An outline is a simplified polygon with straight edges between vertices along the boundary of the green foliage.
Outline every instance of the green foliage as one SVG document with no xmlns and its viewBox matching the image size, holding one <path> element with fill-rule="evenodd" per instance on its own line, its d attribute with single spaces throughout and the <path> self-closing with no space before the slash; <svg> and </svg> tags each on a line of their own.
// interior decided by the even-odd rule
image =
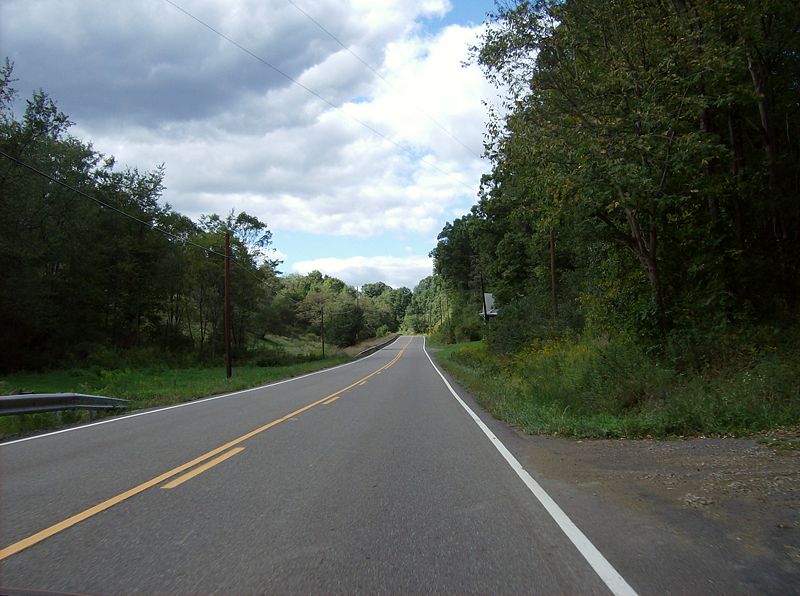
<svg viewBox="0 0 800 596">
<path fill-rule="evenodd" d="M 371 283 L 365 284 L 361 287 L 361 291 L 365 297 L 374 298 L 379 297 L 385 293 L 393 289 L 383 282 L 377 282 L 375 283 Z"/>
<path fill-rule="evenodd" d="M 442 286 L 440 276 L 434 275 L 422 279 L 414 289 L 411 299 L 406 309 L 402 324 L 404 331 L 411 333 L 426 333 L 442 322 L 444 311 L 444 290 Z"/>
<path fill-rule="evenodd" d="M 799 7 L 794 3 L 715 0 L 706 3 L 596 2 L 543 0 L 503 3 L 472 54 L 489 79 L 507 92 L 505 113 L 490 120 L 487 151 L 493 170 L 484 177 L 479 201 L 470 214 L 445 225 L 434 252 L 435 268 L 449 292 L 475 293 L 477 275 L 506 307 L 532 296 L 535 302 L 550 291 L 553 315 L 567 306 L 587 320 L 591 329 L 623 331 L 647 341 L 663 341 L 671 330 L 723 325 L 726 321 L 773 316 L 773 312 L 796 306 L 800 290 L 800 186 L 795 170 L 800 156 L 800 106 L 797 101 Z"/>
<path fill-rule="evenodd" d="M 306 276 L 290 275 L 280 280 L 281 287 L 280 292 L 294 304 L 294 328 L 296 332 L 305 326 L 318 335 L 324 333 L 327 344 L 343 347 L 352 345 L 363 339 L 374 337 L 384 328 L 390 333 L 396 332 L 401 326 L 406 309 L 411 302 L 411 291 L 407 288 L 394 289 L 382 282 L 364 285 L 361 292 L 336 278 L 324 275 L 318 271 L 313 271 Z"/>
<path fill-rule="evenodd" d="M 474 216 L 467 215 L 461 218 L 455 219 L 452 223 L 447 223 L 438 236 L 438 244 L 431 252 L 430 256 L 434 258 L 434 270 L 450 289 L 463 292 L 467 292 L 474 287 L 475 276 L 479 275 L 480 268 L 477 263 L 477 254 L 474 246 L 473 237 L 475 233 L 474 229 L 476 222 Z"/>
<path fill-rule="evenodd" d="M 341 348 L 355 344 L 359 338 L 359 331 L 363 325 L 363 310 L 354 304 L 350 304 L 342 303 L 337 310 L 332 310 L 329 314 L 326 331 L 332 342 Z M 369 335 L 374 335 L 374 332 Z"/>
<path fill-rule="evenodd" d="M 582 327 L 582 321 L 575 311 L 562 308 L 559 317 L 553 317 L 550 297 L 545 293 L 528 295 L 503 306 L 498 315 L 490 320 L 486 328 L 486 342 L 490 349 L 499 353 L 512 353 L 538 338 L 556 338 L 577 333 Z"/>
<path fill-rule="evenodd" d="M 459 293 L 454 293 L 446 303 L 447 307 L 440 324 L 436 326 L 431 335 L 437 341 L 443 343 L 453 343 L 478 340 L 483 337 L 485 326 L 480 316 L 480 304 Z"/>
<path fill-rule="evenodd" d="M 532 433 L 560 434 L 579 437 L 608 437 L 683 436 L 703 434 L 745 434 L 800 422 L 800 353 L 796 340 L 800 329 L 796 326 L 788 333 L 760 328 L 752 329 L 749 336 L 738 343 L 740 355 L 716 367 L 705 367 L 703 371 L 672 366 L 641 348 L 637 342 L 623 336 L 610 339 L 565 339 L 533 340 L 527 347 L 512 354 L 498 355 L 482 343 L 453 346 L 437 354 L 445 366 L 473 391 L 484 406 L 496 416 Z"/>
<path fill-rule="evenodd" d="M 492 165 L 470 214 L 445 225 L 432 254 L 444 293 L 454 306 L 476 300 L 484 290 L 495 295 L 501 313 L 486 326 L 486 342 L 443 353 L 448 366 L 465 378 L 494 413 L 530 431 L 599 436 L 629 436 L 745 432 L 798 422 L 800 409 L 796 314 L 800 297 L 800 144 L 800 105 L 797 100 L 800 47 L 797 34 L 800 12 L 798 3 L 729 1 L 689 2 L 525 0 L 500 4 L 473 55 L 489 79 L 507 93 L 505 110 L 490 119 L 486 154 Z M 445 327 L 433 329 L 442 341 L 455 341 L 457 336 Z"/>
</svg>

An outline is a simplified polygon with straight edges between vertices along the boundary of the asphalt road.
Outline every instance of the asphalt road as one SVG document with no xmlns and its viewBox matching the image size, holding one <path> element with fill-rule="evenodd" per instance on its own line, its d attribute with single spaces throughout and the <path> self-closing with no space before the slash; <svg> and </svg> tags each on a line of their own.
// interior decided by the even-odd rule
<svg viewBox="0 0 800 596">
<path fill-rule="evenodd" d="M 724 552 L 704 561 L 680 559 L 685 547 L 660 538 L 644 542 L 635 521 L 560 486 L 557 499 L 567 500 L 566 514 L 514 456 L 513 433 L 483 415 L 469 412 L 470 400 L 457 398 L 429 360 L 420 337 L 402 337 L 389 347 L 355 363 L 266 387 L 0 445 L 0 594 L 20 589 L 91 594 L 128 593 L 373 593 L 377 592 L 598 593 L 725 591 Z M 698 580 L 708 575 L 723 578 L 714 591 Z"/>
</svg>

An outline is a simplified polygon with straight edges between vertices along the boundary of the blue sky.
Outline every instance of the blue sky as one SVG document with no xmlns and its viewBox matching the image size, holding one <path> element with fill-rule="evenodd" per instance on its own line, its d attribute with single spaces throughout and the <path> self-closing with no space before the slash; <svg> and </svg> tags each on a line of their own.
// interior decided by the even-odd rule
<svg viewBox="0 0 800 596">
<path fill-rule="evenodd" d="M 430 271 L 429 254 L 444 223 L 466 212 L 475 200 L 480 177 L 489 167 L 480 157 L 486 114 L 482 101 L 495 102 L 496 95 L 474 67 L 461 66 L 494 2 L 431 0 L 178 0 L 172 1 L 300 83 L 301 87 L 201 25 L 166 0 L 120 3 L 101 0 L 5 0 L 0 7 L 0 51 L 15 62 L 16 85 L 23 99 L 39 87 L 47 91 L 76 124 L 72 134 L 93 142 L 96 149 L 142 171 L 166 164 L 165 200 L 187 216 L 245 210 L 265 221 L 273 233 L 273 246 L 285 273 L 320 270 L 354 285 L 375 281 L 412 287 Z"/>
<path fill-rule="evenodd" d="M 452 0 L 450 8 L 444 16 L 430 19 L 431 25 L 433 25 L 431 31 L 435 32 L 439 27 L 450 25 L 459 25 L 466 26 L 481 25 L 487 13 L 494 11 L 495 6 L 493 0 L 461 0 L 463 1 Z"/>
</svg>

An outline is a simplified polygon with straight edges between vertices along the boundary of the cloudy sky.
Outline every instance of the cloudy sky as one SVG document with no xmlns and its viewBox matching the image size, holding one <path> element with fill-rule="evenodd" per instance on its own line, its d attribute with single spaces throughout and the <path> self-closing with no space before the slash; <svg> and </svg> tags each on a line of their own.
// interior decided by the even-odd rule
<svg viewBox="0 0 800 596">
<path fill-rule="evenodd" d="M 412 287 L 432 270 L 428 255 L 444 223 L 466 212 L 475 200 L 480 177 L 489 167 L 481 157 L 487 100 L 494 105 L 496 95 L 475 67 L 462 66 L 487 14 L 494 6 L 489 0 L 74 0 L 4 0 L 0 5 L 0 53 L 13 61 L 21 100 L 40 87 L 49 93 L 76 124 L 72 132 L 122 164 L 148 170 L 163 162 L 166 166 L 164 201 L 196 220 L 201 214 L 245 211 L 268 223 L 283 273 L 319 270 L 355 285 L 381 280 L 391 285 Z"/>
</svg>

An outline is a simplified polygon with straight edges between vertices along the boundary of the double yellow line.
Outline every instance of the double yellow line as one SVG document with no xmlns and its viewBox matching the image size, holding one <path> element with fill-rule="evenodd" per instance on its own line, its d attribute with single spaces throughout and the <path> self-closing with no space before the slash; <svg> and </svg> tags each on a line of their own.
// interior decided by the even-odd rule
<svg viewBox="0 0 800 596">
<path fill-rule="evenodd" d="M 411 342 L 410 338 L 404 347 L 385 365 L 344 388 L 251 431 L 204 454 L 117 495 L 0 550 L 0 561 L 5 559 L 106 510 L 126 500 L 176 476 L 178 477 L 163 485 L 163 489 L 172 489 L 244 450 L 244 447 L 236 447 L 247 440 L 302 413 L 322 404 L 331 404 L 347 391 L 364 383 L 372 377 L 381 373 L 397 362 Z M 185 475 L 177 476 L 189 470 Z"/>
</svg>

